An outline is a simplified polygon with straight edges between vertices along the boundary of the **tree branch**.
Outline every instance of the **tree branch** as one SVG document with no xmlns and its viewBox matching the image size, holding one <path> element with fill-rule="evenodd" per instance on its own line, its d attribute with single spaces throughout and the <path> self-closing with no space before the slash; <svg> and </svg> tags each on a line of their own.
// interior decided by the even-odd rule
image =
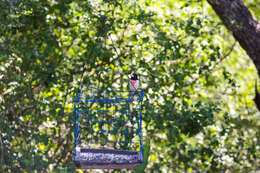
<svg viewBox="0 0 260 173">
<path fill-rule="evenodd" d="M 260 24 L 258 20 L 253 16 L 244 4 L 242 0 L 207 0 L 212 7 L 223 22 L 227 29 L 231 31 L 234 37 L 239 43 L 241 47 L 245 50 L 254 63 L 256 67 L 259 77 L 260 75 Z M 257 89 L 257 84 L 255 87 L 255 96 L 254 101 L 259 111 L 260 111 L 260 94 Z"/>
<path fill-rule="evenodd" d="M 244 4 L 242 0 L 207 0 L 212 7 L 223 22 L 226 27 L 230 30 L 235 38 L 253 61 L 257 69 L 259 75 L 260 77 L 260 24 L 257 20 L 250 12 Z"/>
</svg>

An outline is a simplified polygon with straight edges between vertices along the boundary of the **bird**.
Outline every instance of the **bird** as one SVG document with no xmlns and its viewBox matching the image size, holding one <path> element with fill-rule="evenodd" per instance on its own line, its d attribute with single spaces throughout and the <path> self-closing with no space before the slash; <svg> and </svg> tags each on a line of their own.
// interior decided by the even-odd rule
<svg viewBox="0 0 260 173">
<path fill-rule="evenodd" d="M 129 98 L 132 99 L 133 99 L 133 97 L 137 94 L 138 94 L 137 90 L 139 87 L 139 82 L 138 77 L 136 73 L 132 73 L 129 83 L 129 87 L 130 89 L 129 94 Z"/>
</svg>

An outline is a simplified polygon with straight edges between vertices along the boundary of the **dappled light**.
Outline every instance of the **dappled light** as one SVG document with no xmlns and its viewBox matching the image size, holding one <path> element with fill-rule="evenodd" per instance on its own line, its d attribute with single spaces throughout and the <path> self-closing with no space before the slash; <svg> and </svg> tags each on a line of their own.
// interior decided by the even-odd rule
<svg viewBox="0 0 260 173">
<path fill-rule="evenodd" d="M 260 114 L 254 101 L 256 88 L 259 83 L 258 59 L 254 60 L 232 31 L 224 27 L 230 24 L 235 31 L 242 29 L 242 25 L 233 20 L 223 22 L 213 7 L 215 1 L 196 0 L 27 0 L 0 0 L 0 7 L 0 172 L 123 172 L 166 172 L 256 172 L 260 170 Z M 255 21 L 260 18 L 258 0 L 244 0 L 246 6 L 255 17 Z M 138 75 L 138 82 L 131 81 L 133 72 Z M 78 95 L 79 83 L 83 86 L 82 95 Z M 118 166 L 120 162 L 128 163 L 124 167 Z M 100 167 L 98 171 L 84 169 Z M 90 166 L 87 160 L 91 160 L 96 163 Z M 142 114 L 142 127 L 140 127 L 140 118 Z M 106 166 L 96 166 L 105 162 Z M 80 168 L 77 163 L 85 165 Z M 254 49 L 250 52 L 258 51 Z"/>
</svg>

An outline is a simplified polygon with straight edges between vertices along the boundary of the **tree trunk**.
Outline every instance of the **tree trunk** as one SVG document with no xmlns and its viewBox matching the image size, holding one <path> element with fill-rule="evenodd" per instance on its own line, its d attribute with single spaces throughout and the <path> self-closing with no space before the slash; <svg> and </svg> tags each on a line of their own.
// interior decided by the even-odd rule
<svg viewBox="0 0 260 173">
<path fill-rule="evenodd" d="M 249 11 L 245 6 L 242 0 L 207 0 L 211 5 L 217 14 L 221 19 L 226 27 L 232 32 L 235 39 L 239 42 L 241 46 L 247 53 L 253 61 L 257 69 L 259 75 L 260 77 L 260 24 L 257 20 Z"/>
<path fill-rule="evenodd" d="M 242 0 L 207 0 L 224 24 L 233 34 L 235 38 L 253 61 L 256 67 L 259 77 L 260 75 L 260 24 L 258 20 L 253 16 L 244 4 Z M 256 96 L 254 100 L 259 110 L 260 110 L 260 94 L 258 93 L 256 87 Z"/>
</svg>

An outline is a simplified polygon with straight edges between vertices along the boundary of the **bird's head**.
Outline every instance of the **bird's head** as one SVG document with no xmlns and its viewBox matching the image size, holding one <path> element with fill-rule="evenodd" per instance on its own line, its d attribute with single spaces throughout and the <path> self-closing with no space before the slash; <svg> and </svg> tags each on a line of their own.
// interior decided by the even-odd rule
<svg viewBox="0 0 260 173">
<path fill-rule="evenodd" d="M 138 80 L 137 74 L 136 73 L 132 73 L 131 78 L 131 80 Z"/>
</svg>

